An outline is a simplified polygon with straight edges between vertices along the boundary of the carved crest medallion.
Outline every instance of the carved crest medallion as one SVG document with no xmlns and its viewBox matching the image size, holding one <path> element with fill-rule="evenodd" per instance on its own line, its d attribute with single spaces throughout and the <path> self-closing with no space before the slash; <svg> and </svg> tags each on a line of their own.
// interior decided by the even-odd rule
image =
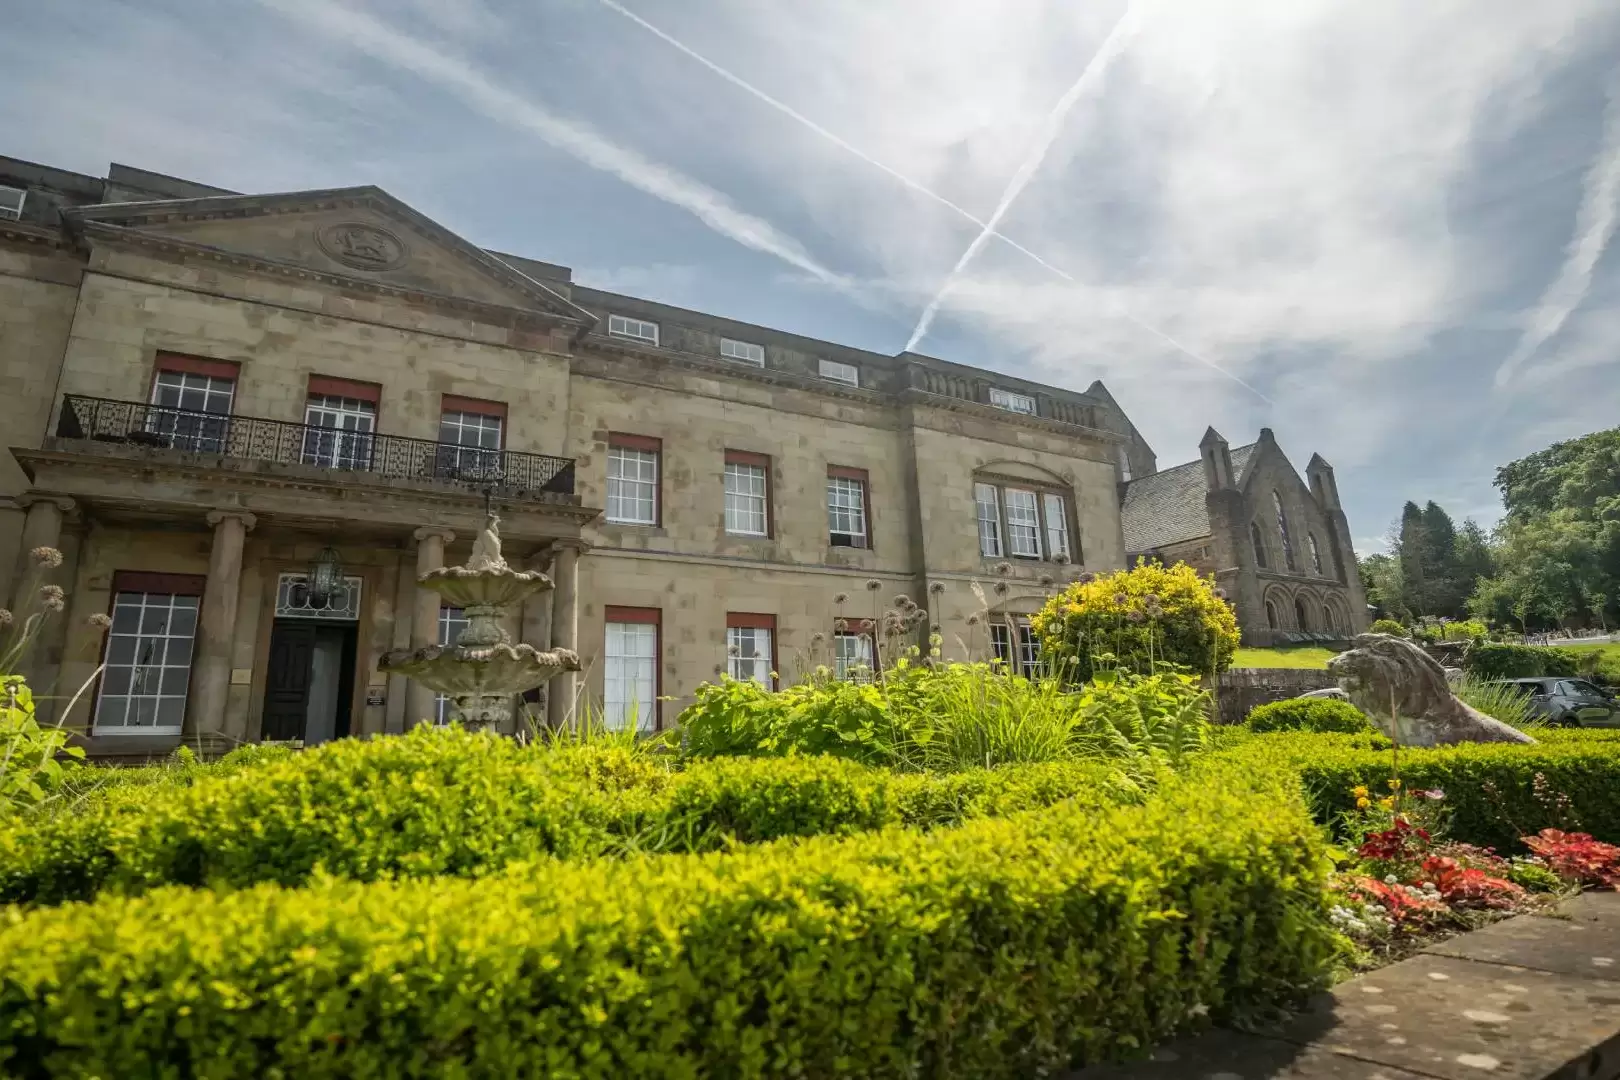
<svg viewBox="0 0 1620 1080">
<path fill-rule="evenodd" d="M 322 250 L 334 260 L 356 269 L 371 271 L 382 271 L 395 268 L 404 262 L 407 251 L 403 241 L 388 231 L 369 224 L 357 223 L 340 223 L 321 228 L 316 237 Z"/>
</svg>

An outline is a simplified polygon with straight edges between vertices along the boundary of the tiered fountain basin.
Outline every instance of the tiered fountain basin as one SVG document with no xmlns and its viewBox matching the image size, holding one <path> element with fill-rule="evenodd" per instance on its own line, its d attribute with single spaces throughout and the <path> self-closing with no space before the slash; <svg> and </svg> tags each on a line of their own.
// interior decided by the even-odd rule
<svg viewBox="0 0 1620 1080">
<path fill-rule="evenodd" d="M 390 651 L 381 659 L 380 670 L 402 674 L 449 698 L 455 718 L 470 729 L 503 729 L 510 724 L 515 696 L 548 682 L 562 672 L 581 670 L 577 653 L 567 649 L 540 650 L 526 643 L 514 643 L 501 623 L 508 609 L 534 594 L 552 588 L 552 582 L 544 573 L 512 570 L 501 556 L 496 517 L 492 513 L 475 541 L 473 554 L 466 565 L 438 568 L 419 576 L 418 584 L 437 593 L 446 604 L 462 609 L 468 623 L 454 644 Z"/>
</svg>

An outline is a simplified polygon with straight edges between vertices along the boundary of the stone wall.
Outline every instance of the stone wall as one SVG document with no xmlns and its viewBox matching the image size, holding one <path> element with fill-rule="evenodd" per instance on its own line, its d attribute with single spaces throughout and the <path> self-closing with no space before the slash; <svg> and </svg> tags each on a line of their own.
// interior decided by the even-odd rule
<svg viewBox="0 0 1620 1080">
<path fill-rule="evenodd" d="M 33 249 L 0 248 L 0 608 L 9 605 L 13 570 L 18 560 L 23 515 L 11 501 L 27 489 L 28 479 L 7 451 L 11 446 L 38 447 L 51 412 L 61 357 L 77 301 L 80 267 L 75 259 L 40 245 Z"/>
<path fill-rule="evenodd" d="M 1308 669 L 1231 669 L 1221 675 L 1219 685 L 1219 721 L 1224 724 L 1241 724 L 1252 709 L 1259 705 L 1300 696 L 1308 692 L 1338 685 L 1328 671 Z"/>
<path fill-rule="evenodd" d="M 146 401 L 158 352 L 166 351 L 240 363 L 235 413 L 302 423 L 310 374 L 383 384 L 377 422 L 380 433 L 436 440 L 443 393 L 507 403 L 507 449 L 562 455 L 566 436 L 557 419 L 567 411 L 568 362 L 565 356 L 446 335 L 438 317 L 423 313 L 416 329 L 396 328 L 365 319 L 320 314 L 289 305 L 291 286 L 215 271 L 213 285 L 246 296 L 246 300 L 159 281 L 138 281 L 96 272 L 85 275 L 82 301 L 62 363 L 61 393 Z M 121 270 L 174 278 L 186 276 L 164 263 L 121 254 L 113 261 Z M 408 322 L 409 306 L 395 303 L 393 322 Z"/>
</svg>

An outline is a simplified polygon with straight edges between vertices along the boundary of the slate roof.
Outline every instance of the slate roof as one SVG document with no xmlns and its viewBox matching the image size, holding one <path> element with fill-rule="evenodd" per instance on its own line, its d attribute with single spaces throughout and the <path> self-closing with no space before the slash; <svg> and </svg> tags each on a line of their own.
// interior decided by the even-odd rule
<svg viewBox="0 0 1620 1080">
<path fill-rule="evenodd" d="M 1122 513 L 1125 548 L 1131 554 L 1151 551 L 1176 543 L 1208 535 L 1211 529 L 1205 502 L 1207 488 L 1202 458 L 1131 481 L 1127 484 Z M 1241 489 L 1256 443 L 1230 450 L 1236 482 Z"/>
</svg>

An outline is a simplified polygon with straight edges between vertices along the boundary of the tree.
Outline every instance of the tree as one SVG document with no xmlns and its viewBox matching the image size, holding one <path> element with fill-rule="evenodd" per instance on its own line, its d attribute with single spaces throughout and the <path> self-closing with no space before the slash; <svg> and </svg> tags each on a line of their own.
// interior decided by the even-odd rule
<svg viewBox="0 0 1620 1080">
<path fill-rule="evenodd" d="M 1401 593 L 1405 604 L 1414 615 L 1428 614 L 1428 591 L 1424 571 L 1425 527 L 1421 508 L 1414 501 L 1408 501 L 1403 508 L 1399 526 L 1398 554 L 1401 572 Z"/>
<path fill-rule="evenodd" d="M 1399 620 L 1411 620 L 1412 614 L 1404 599 L 1401 568 L 1399 555 L 1394 553 L 1377 553 L 1358 558 L 1358 567 L 1369 604 L 1373 605 L 1381 616 Z"/>
<path fill-rule="evenodd" d="M 1608 607 L 1620 593 L 1620 427 L 1557 444 L 1499 468 L 1494 484 L 1501 490 L 1506 513 L 1497 535 L 1496 573 L 1476 588 L 1471 606 L 1477 611 L 1500 607 L 1504 596 L 1523 627 L 1533 621 L 1550 620 L 1562 625 L 1579 612 L 1589 624 L 1608 626 Z"/>
<path fill-rule="evenodd" d="M 1423 561 L 1423 575 L 1426 585 L 1426 608 L 1422 614 L 1456 618 L 1464 614 L 1472 583 L 1463 581 L 1457 558 L 1457 530 L 1449 514 L 1431 499 L 1422 510 L 1421 556 Z"/>
<path fill-rule="evenodd" d="M 1467 594 L 1471 594 L 1480 580 L 1490 577 L 1495 573 L 1495 560 L 1490 540 L 1484 529 L 1472 519 L 1465 519 L 1456 537 L 1455 548 L 1455 562 L 1459 576 L 1466 585 Z"/>
</svg>

